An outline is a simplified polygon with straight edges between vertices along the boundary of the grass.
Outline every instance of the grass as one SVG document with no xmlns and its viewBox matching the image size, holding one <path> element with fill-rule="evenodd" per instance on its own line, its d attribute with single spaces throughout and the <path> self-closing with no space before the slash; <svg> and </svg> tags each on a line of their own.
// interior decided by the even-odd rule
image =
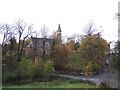
<svg viewBox="0 0 120 90">
<path fill-rule="evenodd" d="M 100 88 L 98 86 L 89 84 L 81 83 L 79 81 L 75 82 L 77 81 L 74 82 L 70 80 L 55 80 L 51 82 L 35 82 L 27 84 L 20 85 L 16 85 L 10 84 L 12 85 L 8 84 L 4 85 L 3 88 L 3 89 L 6 88 Z"/>
</svg>

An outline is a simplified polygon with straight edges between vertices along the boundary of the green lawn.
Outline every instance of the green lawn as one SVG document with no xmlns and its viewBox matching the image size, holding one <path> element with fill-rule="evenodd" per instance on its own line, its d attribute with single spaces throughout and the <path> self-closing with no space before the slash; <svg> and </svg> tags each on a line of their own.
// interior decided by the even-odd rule
<svg viewBox="0 0 120 90">
<path fill-rule="evenodd" d="M 74 80 L 74 82 L 70 80 L 55 80 L 52 82 L 35 82 L 28 84 L 19 85 L 15 85 L 11 84 L 12 85 L 9 84 L 8 86 L 8 84 L 3 86 L 3 88 L 100 88 L 98 86 L 89 84 L 81 83 L 77 81 L 76 83 Z"/>
<path fill-rule="evenodd" d="M 57 84 L 49 83 L 48 81 L 45 85 L 45 83 L 34 83 L 22 85 L 17 85 L 7 86 L 3 86 L 3 88 L 99 88 L 97 86 L 91 85 L 80 83 L 75 83 L 71 84 L 67 83 Z"/>
</svg>

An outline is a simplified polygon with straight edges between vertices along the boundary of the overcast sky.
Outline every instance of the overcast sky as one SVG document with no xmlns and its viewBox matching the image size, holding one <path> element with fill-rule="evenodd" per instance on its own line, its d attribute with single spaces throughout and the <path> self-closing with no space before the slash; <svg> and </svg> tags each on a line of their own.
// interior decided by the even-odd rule
<svg viewBox="0 0 120 90">
<path fill-rule="evenodd" d="M 108 42 L 110 41 L 117 40 L 118 38 L 118 23 L 116 19 L 114 19 L 115 17 L 115 15 L 118 11 L 118 1 L 120 1 L 120 0 L 0 0 L 0 23 L 12 23 L 20 18 L 25 20 L 28 23 L 33 23 L 35 28 L 34 29 L 39 31 L 41 26 L 44 24 L 48 26 L 50 31 L 48 32 L 52 32 L 54 29 L 56 32 L 59 23 L 61 26 L 62 31 L 62 35 L 65 36 L 65 35 L 69 36 L 75 33 L 83 34 L 82 32 L 84 28 L 85 25 L 91 20 L 93 20 L 96 24 L 97 28 L 98 27 L 102 26 L 103 31 L 103 35 L 102 35 Z"/>
</svg>

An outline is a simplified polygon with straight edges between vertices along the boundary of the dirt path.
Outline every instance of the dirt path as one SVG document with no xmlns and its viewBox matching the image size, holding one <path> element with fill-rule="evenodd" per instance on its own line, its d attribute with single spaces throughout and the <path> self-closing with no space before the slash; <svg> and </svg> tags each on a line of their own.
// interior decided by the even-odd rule
<svg viewBox="0 0 120 90">
<path fill-rule="evenodd" d="M 88 76 L 76 76 L 72 75 L 60 74 L 55 74 L 53 75 L 58 75 L 59 76 L 68 78 L 72 79 L 81 80 L 89 80 L 96 84 L 96 85 L 100 85 L 101 82 L 106 82 L 113 88 L 118 88 L 118 76 L 114 75 L 112 75 L 112 76 L 106 73 L 106 74 L 99 75 L 91 76 L 86 77 Z"/>
<path fill-rule="evenodd" d="M 101 82 L 107 82 L 111 88 L 118 88 L 118 71 L 110 72 L 108 67 L 104 65 L 103 68 L 102 72 L 97 75 L 89 76 L 78 76 L 63 74 L 55 74 L 53 75 L 58 75 L 59 76 L 68 78 L 72 79 L 83 80 L 89 80 L 96 84 L 96 85 L 100 85 Z"/>
</svg>

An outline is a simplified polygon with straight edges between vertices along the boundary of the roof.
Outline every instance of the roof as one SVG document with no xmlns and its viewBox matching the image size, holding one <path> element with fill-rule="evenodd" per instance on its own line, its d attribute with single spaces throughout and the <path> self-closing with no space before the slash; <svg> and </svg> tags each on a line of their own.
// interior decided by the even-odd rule
<svg viewBox="0 0 120 90">
<path fill-rule="evenodd" d="M 47 42 L 51 45 L 53 45 L 53 39 L 49 38 L 40 38 L 32 37 L 32 43 L 34 48 L 37 44 L 37 47 L 42 47 L 44 42 Z"/>
</svg>

